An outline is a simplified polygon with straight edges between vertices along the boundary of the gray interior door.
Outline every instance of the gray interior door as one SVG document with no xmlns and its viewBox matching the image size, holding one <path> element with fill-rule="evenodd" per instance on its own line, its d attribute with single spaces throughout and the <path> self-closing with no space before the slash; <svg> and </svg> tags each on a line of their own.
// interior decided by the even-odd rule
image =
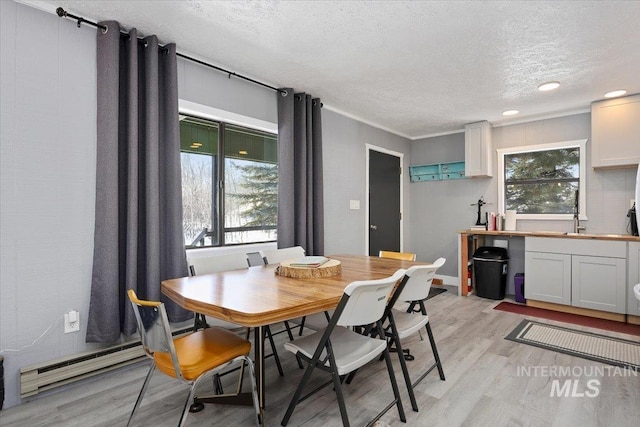
<svg viewBox="0 0 640 427">
<path fill-rule="evenodd" d="M 369 255 L 377 256 L 380 250 L 400 251 L 400 222 L 401 218 L 400 195 L 400 186 L 401 172 L 400 157 L 372 150 L 369 150 Z"/>
</svg>

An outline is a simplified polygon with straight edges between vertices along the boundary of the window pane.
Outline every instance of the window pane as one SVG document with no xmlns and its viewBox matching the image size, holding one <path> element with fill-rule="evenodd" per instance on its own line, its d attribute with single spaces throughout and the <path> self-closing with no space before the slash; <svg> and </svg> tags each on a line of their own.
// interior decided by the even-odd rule
<svg viewBox="0 0 640 427">
<path fill-rule="evenodd" d="M 520 214 L 572 214 L 574 209 L 575 201 L 575 192 L 578 188 L 578 181 L 573 182 L 558 182 L 522 184 L 506 184 L 505 195 L 505 209 L 510 210 L 515 210 Z"/>
<path fill-rule="evenodd" d="M 277 182 L 278 178 L 277 159 L 277 138 L 273 135 L 237 127 L 227 126 L 225 130 L 225 244 L 270 241 L 276 240 L 277 208 Z"/>
<path fill-rule="evenodd" d="M 575 203 L 575 192 L 579 187 L 580 170 L 579 165 L 580 148 L 576 147 L 558 149 L 508 154 L 504 154 L 505 200 L 505 210 L 515 210 L 520 214 L 573 214 Z"/>
<path fill-rule="evenodd" d="M 217 187 L 212 184 L 215 180 L 218 143 L 218 124 L 191 118 L 186 118 L 180 121 L 182 178 L 183 216 L 183 229 L 186 246 L 207 246 L 219 244 L 215 230 L 216 195 Z"/>
<path fill-rule="evenodd" d="M 525 180 L 541 180 L 563 178 L 579 178 L 579 147 L 553 150 L 520 153 L 508 154 L 504 156 L 505 164 L 505 175 L 506 181 Z"/>
</svg>

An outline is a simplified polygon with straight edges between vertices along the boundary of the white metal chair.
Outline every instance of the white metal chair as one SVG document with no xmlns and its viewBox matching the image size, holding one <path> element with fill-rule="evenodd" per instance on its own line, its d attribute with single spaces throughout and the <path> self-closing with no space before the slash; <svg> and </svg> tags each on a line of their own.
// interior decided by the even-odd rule
<svg viewBox="0 0 640 427">
<path fill-rule="evenodd" d="M 263 251 L 265 264 L 269 265 L 274 264 L 278 264 L 284 261 L 303 258 L 306 252 L 301 246 L 295 246 L 293 247 L 283 248 Z M 302 331 L 305 325 L 306 318 L 299 318 L 291 320 L 294 323 L 300 325 L 299 335 L 302 336 Z M 290 340 L 293 340 L 293 336 L 290 334 Z M 290 329 L 288 325 L 286 325 L 289 333 Z M 314 330 L 317 330 L 318 328 L 309 327 Z M 322 326 L 326 326 L 326 324 L 321 324 Z"/>
<path fill-rule="evenodd" d="M 264 256 L 266 264 L 276 264 L 288 260 L 303 258 L 305 255 L 305 250 L 300 246 L 296 246 L 294 247 L 284 248 L 264 251 Z M 299 336 L 302 336 L 304 327 L 317 331 L 328 325 L 328 320 L 333 312 L 332 310 L 330 311 L 316 314 L 292 320 L 293 323 L 300 325 L 299 332 Z"/>
<path fill-rule="evenodd" d="M 246 254 L 247 256 L 248 267 L 258 266 L 262 266 L 266 264 L 263 253 L 260 251 L 256 251 L 258 252 L 249 252 Z"/>
<path fill-rule="evenodd" d="M 240 363 L 240 375 L 237 393 L 215 397 L 235 401 L 240 398 L 245 364 L 249 366 L 252 389 L 251 393 L 257 424 L 261 424 L 262 416 L 259 406 L 253 362 L 248 355 L 251 349 L 251 343 L 230 331 L 220 328 L 208 328 L 173 339 L 164 304 L 159 302 L 140 300 L 133 290 L 129 290 L 128 295 L 133 308 L 144 352 L 153 362 L 149 370 L 128 421 L 127 426 L 131 425 L 136 412 L 140 405 L 151 377 L 156 368 L 165 374 L 189 385 L 190 389 L 178 425 L 183 426 L 188 415 L 187 409 L 197 387 L 201 381 L 214 375 L 221 370 L 233 364 Z"/>
<path fill-rule="evenodd" d="M 300 246 L 296 246 L 292 247 L 278 249 L 268 250 L 263 251 L 265 262 L 265 264 L 277 264 L 283 261 L 287 260 L 303 258 L 305 255 L 305 250 Z"/>
<path fill-rule="evenodd" d="M 405 273 L 404 278 L 391 297 L 384 316 L 385 335 L 396 348 L 413 410 L 418 412 L 418 408 L 413 388 L 420 383 L 436 366 L 441 380 L 446 380 L 431 328 L 429 319 L 424 302 L 428 296 L 435 273 L 445 262 L 445 258 L 440 258 L 431 265 L 423 265 L 410 267 Z M 428 335 L 435 361 L 413 384 L 408 372 L 403 348 L 400 341 L 420 331 L 425 326 Z M 419 311 L 411 311 L 400 310 L 393 307 L 399 302 L 408 303 L 414 303 L 419 307 Z"/>
<path fill-rule="evenodd" d="M 360 326 L 375 323 L 382 329 L 382 319 L 389 295 L 395 285 L 403 276 L 405 270 L 399 270 L 393 275 L 384 279 L 353 282 L 346 287 L 342 297 L 327 327 L 320 331 L 292 342 L 285 343 L 285 348 L 309 364 L 292 398 L 281 424 L 285 426 L 289 421 L 297 404 L 314 393 L 317 389 L 302 397 L 302 393 L 313 372 L 317 368 L 330 373 L 337 398 L 342 420 L 344 426 L 349 426 L 349 422 L 341 386 L 342 378 L 375 359 L 383 352 L 395 399 L 371 421 L 371 425 L 396 404 L 401 421 L 406 422 L 405 416 L 387 345 L 386 340 L 359 334 L 349 329 L 350 326 Z"/>
<path fill-rule="evenodd" d="M 247 254 L 243 253 L 229 253 L 231 254 L 214 255 L 203 257 L 199 257 L 193 256 L 188 258 L 189 269 L 192 276 L 198 275 L 211 274 L 223 271 L 247 269 L 249 265 Z M 229 329 L 237 329 L 243 327 L 240 325 L 196 313 L 194 329 L 205 328 L 211 325 L 219 326 Z M 274 358 L 280 375 L 284 376 L 283 371 L 270 328 L 266 326 L 266 334 L 272 348 L 272 353 Z M 250 329 L 247 329 L 247 339 L 249 335 Z"/>
<path fill-rule="evenodd" d="M 251 252 L 247 253 L 247 258 L 249 266 L 250 267 L 262 266 L 266 265 L 266 260 L 262 252 L 258 251 L 259 252 Z M 272 335 L 277 335 L 286 331 L 291 342 L 294 338 L 288 321 L 283 321 L 285 329 L 280 331 L 272 332 Z"/>
<path fill-rule="evenodd" d="M 187 260 L 189 267 L 189 271 L 191 276 L 217 273 L 223 271 L 246 269 L 249 265 L 247 255 L 243 253 L 230 253 L 228 254 L 199 256 L 188 255 Z M 196 313 L 194 328 L 197 329 L 209 326 L 218 326 L 230 329 L 241 328 L 241 326 L 233 323 Z"/>
</svg>

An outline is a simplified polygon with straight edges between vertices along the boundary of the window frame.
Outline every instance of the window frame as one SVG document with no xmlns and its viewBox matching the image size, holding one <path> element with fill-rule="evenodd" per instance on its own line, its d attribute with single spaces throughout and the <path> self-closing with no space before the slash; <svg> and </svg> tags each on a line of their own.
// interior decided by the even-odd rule
<svg viewBox="0 0 640 427">
<path fill-rule="evenodd" d="M 212 186 L 218 185 L 218 212 L 212 220 L 216 219 L 217 223 L 211 225 L 219 230 L 219 239 L 218 244 L 212 245 L 196 246 L 192 246 L 185 241 L 184 243 L 187 250 L 194 249 L 227 247 L 260 244 L 270 244 L 278 240 L 270 240 L 254 242 L 234 243 L 225 243 L 225 210 L 224 177 L 225 168 L 224 143 L 224 136 L 225 124 L 239 126 L 249 129 L 273 134 L 278 138 L 278 127 L 277 123 L 270 122 L 239 114 L 195 103 L 187 100 L 179 99 L 179 103 L 178 114 L 208 121 L 215 122 L 218 126 L 218 153 L 221 154 L 217 167 L 218 182 L 212 182 Z"/>
<path fill-rule="evenodd" d="M 498 165 L 498 212 L 505 215 L 505 155 L 572 148 L 579 148 L 579 204 L 579 220 L 587 220 L 586 207 L 586 155 L 587 157 L 586 147 L 587 139 L 574 140 L 557 142 L 525 146 L 497 149 Z M 573 214 L 524 214 L 516 213 L 517 219 L 530 220 L 573 220 Z"/>
</svg>

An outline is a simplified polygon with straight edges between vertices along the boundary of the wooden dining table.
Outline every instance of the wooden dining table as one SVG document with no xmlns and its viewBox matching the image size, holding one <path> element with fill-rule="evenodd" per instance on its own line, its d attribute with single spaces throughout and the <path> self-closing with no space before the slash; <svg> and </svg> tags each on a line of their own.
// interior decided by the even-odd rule
<svg viewBox="0 0 640 427">
<path fill-rule="evenodd" d="M 264 345 L 266 327 L 275 323 L 333 309 L 337 306 L 345 287 L 353 281 L 382 279 L 391 275 L 401 268 L 405 268 L 426 263 L 359 255 L 332 255 L 327 257 L 341 262 L 341 272 L 334 276 L 318 278 L 294 278 L 278 275 L 275 271 L 277 265 L 259 266 L 210 274 L 166 280 L 162 281 L 161 289 L 163 294 L 185 309 L 255 329 L 254 359 L 258 392 L 261 408 L 265 408 Z M 250 396 L 245 395 L 239 401 L 218 399 L 214 396 L 210 399 L 198 399 L 202 402 L 216 402 L 251 404 Z"/>
</svg>

